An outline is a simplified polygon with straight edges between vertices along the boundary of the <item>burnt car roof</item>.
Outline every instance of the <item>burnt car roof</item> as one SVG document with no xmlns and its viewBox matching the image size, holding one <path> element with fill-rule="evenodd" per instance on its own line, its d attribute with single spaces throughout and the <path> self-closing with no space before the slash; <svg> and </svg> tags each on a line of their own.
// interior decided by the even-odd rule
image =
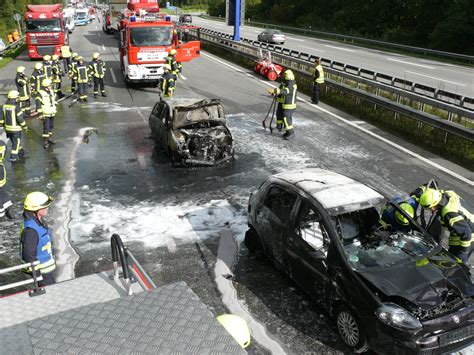
<svg viewBox="0 0 474 355">
<path fill-rule="evenodd" d="M 285 181 L 299 188 L 315 198 L 326 209 L 333 215 L 354 211 L 376 205 L 385 200 L 384 196 L 379 193 L 370 187 L 350 178 L 327 170 L 316 168 L 304 169 L 276 174 L 274 177 Z"/>
<path fill-rule="evenodd" d="M 213 99 L 207 100 L 208 99 L 200 100 L 187 99 L 185 100 L 181 100 L 172 106 L 172 110 L 173 114 L 171 118 L 172 128 L 175 130 L 190 125 L 202 122 L 215 122 L 225 124 L 226 122 L 223 106 L 221 100 L 217 99 Z"/>
</svg>

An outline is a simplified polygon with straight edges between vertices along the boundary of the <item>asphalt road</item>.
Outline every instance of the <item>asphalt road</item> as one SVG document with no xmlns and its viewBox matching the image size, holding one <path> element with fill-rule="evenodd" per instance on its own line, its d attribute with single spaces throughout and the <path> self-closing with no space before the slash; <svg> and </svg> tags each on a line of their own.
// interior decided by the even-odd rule
<svg viewBox="0 0 474 355">
<path fill-rule="evenodd" d="M 283 46 L 290 49 L 315 55 L 331 60 L 408 80 L 443 90 L 474 98 L 474 68 L 451 64 L 430 60 L 355 46 L 339 42 L 308 37 L 301 35 L 287 34 L 287 41 Z M 225 23 L 201 18 L 193 15 L 193 24 L 224 33 L 233 34 L 233 27 L 226 26 Z M 262 32 L 262 28 L 243 26 L 241 30 L 241 37 L 256 40 L 258 34 Z"/>
<path fill-rule="evenodd" d="M 309 104 L 307 96 L 301 95 L 295 118 L 296 139 L 290 142 L 263 130 L 260 123 L 271 101 L 265 90 L 271 85 L 251 72 L 203 52 L 201 57 L 184 65 L 185 80 L 179 80 L 175 98 L 222 98 L 236 143 L 236 158 L 233 163 L 222 167 L 185 169 L 172 167 L 167 157 L 153 146 L 147 120 L 152 107 L 158 98 L 157 89 L 150 87 L 126 88 L 119 70 L 117 42 L 103 33 L 93 24 L 76 29 L 71 40 L 73 49 L 89 60 L 93 52 L 99 51 L 109 67 L 106 80 L 108 97 L 95 100 L 90 96 L 88 104 L 77 104 L 69 108 L 63 103 L 57 117 L 56 145 L 46 152 L 42 147 L 40 122 L 28 119 L 30 130 L 25 139 L 26 161 L 13 166 L 7 163 L 9 189 L 19 218 L 22 197 L 29 191 L 42 190 L 56 197 L 49 218 L 54 235 L 59 267 L 57 278 L 63 280 L 111 268 L 109 239 L 112 233 L 119 233 L 158 286 L 183 279 L 216 314 L 230 311 L 245 317 L 251 326 L 257 353 L 323 353 L 348 351 L 341 343 L 327 314 L 265 259 L 251 258 L 241 243 L 246 229 L 246 205 L 249 194 L 269 175 L 280 171 L 309 167 L 325 168 L 351 176 L 391 194 L 407 192 L 434 177 L 444 189 L 453 189 L 469 201 L 474 201 L 473 186 L 474 174 L 402 140 L 323 104 L 317 107 Z M 18 263 L 18 233 L 21 219 L 11 222 L 0 222 L 0 268 Z M 0 92 L 11 88 L 17 64 L 25 65 L 29 74 L 34 64 L 23 55 L 0 71 Z"/>
</svg>

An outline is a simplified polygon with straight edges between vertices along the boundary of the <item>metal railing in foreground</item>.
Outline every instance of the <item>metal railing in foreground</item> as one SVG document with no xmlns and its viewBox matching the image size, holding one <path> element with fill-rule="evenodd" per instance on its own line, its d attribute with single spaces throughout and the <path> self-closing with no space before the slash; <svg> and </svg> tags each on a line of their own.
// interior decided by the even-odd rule
<svg viewBox="0 0 474 355">
<path fill-rule="evenodd" d="M 36 272 L 32 272 L 32 279 L 24 280 L 0 286 L 0 291 L 6 290 L 25 285 L 32 284 L 32 282 L 34 286 L 33 290 L 30 290 L 29 293 L 30 297 L 40 295 L 45 293 L 45 289 L 41 287 L 40 288 L 38 282 L 44 280 L 40 273 L 36 276 Z M 0 269 L 0 275 L 9 273 L 15 271 L 21 270 L 30 267 L 34 271 L 35 266 L 39 265 L 39 260 L 31 263 L 26 263 L 19 265 L 3 269 Z"/>
<path fill-rule="evenodd" d="M 141 286 L 145 291 L 156 287 L 150 276 L 146 272 L 128 248 L 124 246 L 119 234 L 113 234 L 111 238 L 111 248 L 114 273 L 112 276 L 117 282 L 122 276 L 125 284 L 126 293 L 131 296 L 133 293 L 131 286 L 131 273 L 135 279 L 139 282 Z M 119 274 L 121 270 L 123 274 Z"/>
<path fill-rule="evenodd" d="M 0 58 L 3 56 L 7 55 L 10 51 L 14 50 L 25 43 L 26 38 L 25 36 L 10 44 L 2 49 L 0 49 Z"/>
</svg>

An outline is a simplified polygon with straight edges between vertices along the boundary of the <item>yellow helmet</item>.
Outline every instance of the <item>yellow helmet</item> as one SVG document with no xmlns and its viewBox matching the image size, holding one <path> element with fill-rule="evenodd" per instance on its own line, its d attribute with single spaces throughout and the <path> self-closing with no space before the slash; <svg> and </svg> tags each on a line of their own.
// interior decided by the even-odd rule
<svg viewBox="0 0 474 355">
<path fill-rule="evenodd" d="M 77 52 L 73 52 L 72 57 L 73 59 L 79 57 L 79 54 Z"/>
<path fill-rule="evenodd" d="M 59 56 L 56 54 L 55 53 L 52 57 L 52 60 L 55 61 L 59 59 Z"/>
<path fill-rule="evenodd" d="M 430 188 L 427 188 L 423 193 L 420 198 L 420 203 L 421 207 L 426 208 L 432 208 L 439 204 L 442 198 L 442 192 L 439 190 L 434 189 Z"/>
<path fill-rule="evenodd" d="M 176 49 L 171 49 L 169 53 L 172 55 L 176 55 L 177 53 Z"/>
<path fill-rule="evenodd" d="M 49 55 L 45 55 L 44 57 L 43 55 L 43 60 L 46 61 L 47 61 L 51 60 L 51 56 Z"/>
<path fill-rule="evenodd" d="M 17 73 L 24 73 L 24 72 L 26 68 L 24 66 L 20 66 L 18 67 L 17 68 Z"/>
<path fill-rule="evenodd" d="M 18 98 L 20 94 L 19 93 L 17 90 L 10 90 L 7 95 L 7 98 L 10 99 L 14 99 Z"/>
<path fill-rule="evenodd" d="M 77 61 L 83 61 L 83 57 L 82 56 L 78 56 L 77 59 Z"/>
<path fill-rule="evenodd" d="M 100 53 L 96 52 L 94 54 L 93 52 L 92 58 L 94 59 L 98 59 L 100 57 Z"/>
<path fill-rule="evenodd" d="M 414 218 L 415 213 L 414 212 L 414 208 L 409 204 L 405 202 L 399 204 L 399 207 L 404 211 L 412 218 Z M 395 218 L 397 222 L 406 227 L 409 223 L 409 221 L 400 211 L 396 210 L 395 214 Z"/>
<path fill-rule="evenodd" d="M 35 69 L 40 70 L 42 69 L 43 65 L 41 62 L 39 62 L 35 64 Z"/>
<path fill-rule="evenodd" d="M 47 78 L 45 79 L 43 79 L 42 84 L 43 87 L 50 87 L 52 84 L 52 80 Z"/>
<path fill-rule="evenodd" d="M 48 207 L 50 206 L 53 200 L 53 198 L 48 196 L 42 192 L 35 191 L 35 192 L 28 193 L 24 201 L 24 209 L 28 211 L 32 211 L 35 212 Z"/>
<path fill-rule="evenodd" d="M 288 81 L 295 80 L 295 77 L 293 72 L 291 71 L 293 70 L 286 70 L 284 74 L 284 79 Z"/>
<path fill-rule="evenodd" d="M 219 322 L 237 342 L 241 347 L 245 349 L 250 345 L 251 337 L 250 331 L 248 327 L 247 322 L 242 318 L 235 315 L 229 314 L 225 314 L 219 316 L 216 318 Z"/>
</svg>

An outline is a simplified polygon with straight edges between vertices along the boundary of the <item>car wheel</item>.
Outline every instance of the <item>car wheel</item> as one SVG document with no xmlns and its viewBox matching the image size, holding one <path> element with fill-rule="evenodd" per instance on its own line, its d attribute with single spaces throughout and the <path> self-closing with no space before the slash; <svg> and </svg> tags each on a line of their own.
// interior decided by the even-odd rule
<svg viewBox="0 0 474 355">
<path fill-rule="evenodd" d="M 364 330 L 359 319 L 352 310 L 346 306 L 342 306 L 337 309 L 336 314 L 336 323 L 339 335 L 347 346 L 348 346 L 356 353 L 360 353 L 364 352 L 368 350 L 368 345 Z"/>
<path fill-rule="evenodd" d="M 251 228 L 245 233 L 244 243 L 250 253 L 256 253 L 261 251 L 262 250 L 262 246 L 259 238 L 256 232 L 253 228 Z"/>
</svg>

